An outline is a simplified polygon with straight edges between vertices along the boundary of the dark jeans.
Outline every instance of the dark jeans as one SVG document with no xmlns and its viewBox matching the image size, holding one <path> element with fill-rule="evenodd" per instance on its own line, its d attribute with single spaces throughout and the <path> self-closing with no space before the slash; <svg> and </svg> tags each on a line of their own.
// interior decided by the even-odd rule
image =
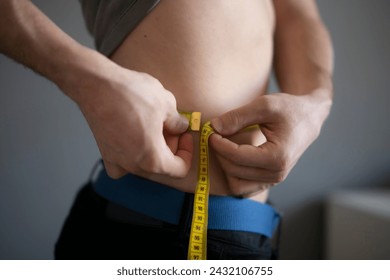
<svg viewBox="0 0 390 280">
<path fill-rule="evenodd" d="M 178 225 L 169 224 L 135 212 L 112 203 L 101 197 L 93 189 L 90 183 L 81 189 L 66 220 L 55 248 L 55 259 L 132 259 L 136 260 L 157 259 L 186 259 L 190 227 L 191 223 L 192 201 L 190 196 L 186 199 L 181 220 Z M 238 231 L 216 230 L 208 230 L 207 259 L 270 259 L 274 257 L 271 239 L 260 234 Z"/>
</svg>

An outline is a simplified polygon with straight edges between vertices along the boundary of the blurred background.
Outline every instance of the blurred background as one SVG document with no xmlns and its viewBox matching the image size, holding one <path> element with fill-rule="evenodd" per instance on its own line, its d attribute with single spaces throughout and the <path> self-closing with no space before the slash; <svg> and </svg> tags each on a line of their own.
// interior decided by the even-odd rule
<svg viewBox="0 0 390 280">
<path fill-rule="evenodd" d="M 390 48 L 390 0 L 317 0 L 324 21 L 332 34 L 336 57 L 334 105 L 330 116 L 324 126 L 320 138 L 309 148 L 285 182 L 274 188 L 271 195 L 272 201 L 283 214 L 283 224 L 281 240 L 281 259 L 390 259 L 390 177 L 390 94 L 389 90 Z M 27 69 L 0 54 L 0 259 L 52 259 L 54 245 L 77 190 L 88 178 L 91 168 L 100 156 L 87 124 L 76 105 L 61 93 L 55 85 Z M 55 1 L 35 0 L 35 4 L 45 12 L 53 21 L 74 38 L 83 44 L 93 47 L 93 42 L 86 30 L 78 1 L 59 0 Z"/>
</svg>

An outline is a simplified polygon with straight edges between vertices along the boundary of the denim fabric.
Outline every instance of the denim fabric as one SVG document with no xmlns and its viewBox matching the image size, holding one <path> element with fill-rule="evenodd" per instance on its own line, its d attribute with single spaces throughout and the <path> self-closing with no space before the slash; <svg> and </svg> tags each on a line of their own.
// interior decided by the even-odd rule
<svg viewBox="0 0 390 280">
<path fill-rule="evenodd" d="M 176 225 L 160 221 L 112 203 L 98 195 L 93 189 L 91 185 L 87 184 L 79 192 L 63 227 L 55 248 L 55 259 L 130 259 L 144 260 L 151 259 L 186 259 L 189 234 L 191 222 L 192 202 L 193 196 L 188 195 L 183 207 L 180 223 Z M 214 230 L 208 230 L 208 246 L 207 259 L 270 259 L 274 257 L 271 239 L 260 234 L 240 231 Z"/>
</svg>

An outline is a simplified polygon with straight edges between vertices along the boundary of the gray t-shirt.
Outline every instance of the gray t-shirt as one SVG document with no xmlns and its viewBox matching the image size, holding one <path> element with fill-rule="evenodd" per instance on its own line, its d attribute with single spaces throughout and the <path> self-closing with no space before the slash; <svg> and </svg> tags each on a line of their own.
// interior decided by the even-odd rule
<svg viewBox="0 0 390 280">
<path fill-rule="evenodd" d="M 107 56 L 110 56 L 126 37 L 147 14 L 158 4 L 160 0 L 79 0 L 82 6 L 82 9 L 86 24 L 89 31 L 94 37 L 97 50 Z"/>
</svg>

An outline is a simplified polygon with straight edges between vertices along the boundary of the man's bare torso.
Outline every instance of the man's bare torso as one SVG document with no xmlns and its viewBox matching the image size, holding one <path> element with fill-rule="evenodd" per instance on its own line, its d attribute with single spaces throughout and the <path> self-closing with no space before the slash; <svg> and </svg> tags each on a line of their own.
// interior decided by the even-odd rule
<svg viewBox="0 0 390 280">
<path fill-rule="evenodd" d="M 210 1 L 206 0 L 182 0 L 178 1 L 163 0 L 139 25 L 126 39 L 111 58 L 120 65 L 133 70 L 148 73 L 158 79 L 166 89 L 170 90 L 176 98 L 178 111 L 202 111 L 202 119 L 205 121 L 248 103 L 259 95 L 265 94 L 272 62 L 273 47 L 274 14 L 271 0 L 260 1 L 256 0 L 233 1 L 219 0 Z M 148 179 L 163 183 L 185 192 L 194 192 L 197 180 L 198 144 L 198 135 L 194 133 L 195 152 L 192 167 L 188 176 L 183 179 L 174 179 L 163 176 L 153 176 Z M 211 150 L 210 157 L 210 194 L 228 195 L 226 179 L 217 160 Z M 266 140 L 260 131 L 241 133 L 231 138 L 236 142 L 258 145 Z M 264 192 L 251 198 L 265 202 L 268 193 Z"/>
</svg>

